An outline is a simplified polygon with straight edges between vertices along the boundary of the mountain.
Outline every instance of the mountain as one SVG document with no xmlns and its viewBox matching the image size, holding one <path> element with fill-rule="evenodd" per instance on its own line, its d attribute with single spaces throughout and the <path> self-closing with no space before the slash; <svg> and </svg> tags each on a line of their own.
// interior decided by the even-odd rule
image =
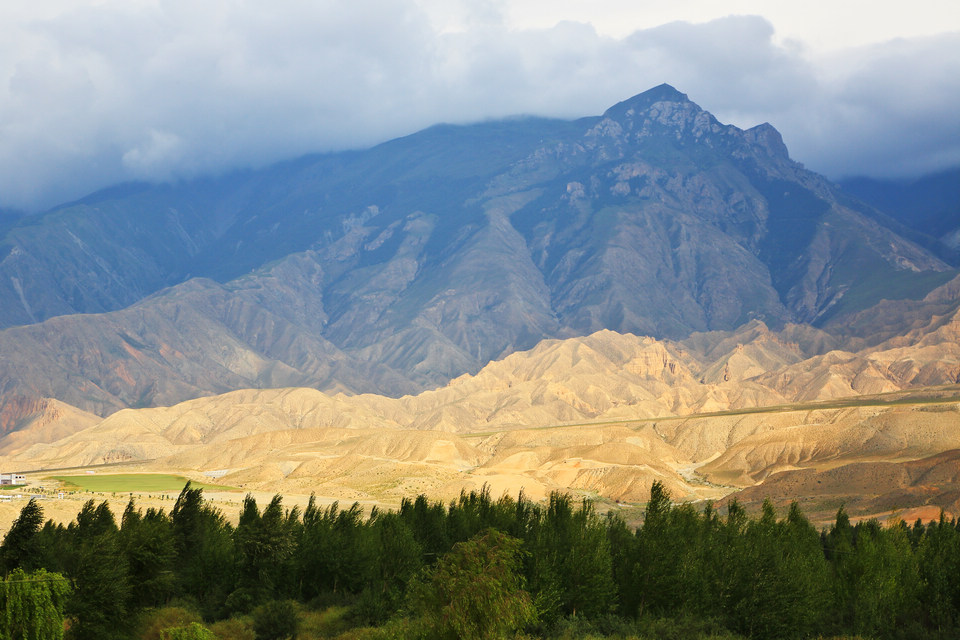
<svg viewBox="0 0 960 640">
<path fill-rule="evenodd" d="M 524 118 L 462 126 L 441 125 L 364 151 L 313 156 L 259 170 L 165 186 L 126 184 L 19 222 L 0 243 L 0 343 L 0 398 L 53 397 L 104 416 L 123 407 L 167 405 L 189 398 L 245 387 L 305 385 L 320 389 L 400 395 L 430 388 L 546 339 L 592 334 L 602 329 L 680 340 L 695 332 L 730 331 L 756 319 L 775 329 L 803 322 L 830 330 L 820 345 L 884 299 L 918 301 L 957 275 L 945 261 L 895 231 L 882 217 L 790 159 L 779 134 L 768 123 L 746 130 L 721 123 L 674 88 L 664 84 L 612 107 L 600 116 L 571 121 Z M 848 332 L 843 341 L 867 340 L 864 333 Z"/>
<path fill-rule="evenodd" d="M 959 255 L 960 247 L 960 167 L 906 180 L 884 180 L 865 177 L 847 178 L 839 182 L 840 187 L 847 193 L 887 214 L 903 225 L 919 233 L 932 237 L 953 251 L 954 258 Z"/>
<path fill-rule="evenodd" d="M 10 209 L 0 208 L 0 235 L 4 234 L 19 222 L 25 217 L 23 213 L 16 210 Z"/>
</svg>

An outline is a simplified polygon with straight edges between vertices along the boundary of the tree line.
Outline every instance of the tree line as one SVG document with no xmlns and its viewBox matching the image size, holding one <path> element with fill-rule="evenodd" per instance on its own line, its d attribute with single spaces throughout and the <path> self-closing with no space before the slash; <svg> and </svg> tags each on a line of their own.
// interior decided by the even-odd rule
<svg viewBox="0 0 960 640">
<path fill-rule="evenodd" d="M 40 502 L 29 500 L 0 544 L 0 638 L 61 638 L 64 628 L 48 621 L 68 619 L 68 636 L 77 640 L 132 637 L 137 612 L 175 602 L 188 605 L 209 621 L 250 613 L 266 603 L 346 604 L 357 623 L 403 630 L 404 637 L 502 637 L 520 630 L 546 637 L 573 624 L 597 634 L 637 628 L 643 622 L 673 620 L 752 638 L 801 638 L 844 634 L 888 638 L 957 637 L 960 632 L 960 529 L 954 519 L 883 526 L 872 520 L 853 525 L 841 507 L 833 526 L 818 532 L 794 503 L 782 518 L 768 501 L 754 518 L 733 500 L 723 514 L 714 508 L 672 503 L 662 484 L 654 483 L 641 527 L 632 528 L 614 512 L 601 517 L 590 504 L 556 492 L 543 505 L 520 496 L 493 499 L 487 489 L 463 494 L 448 505 L 419 497 L 405 500 L 397 511 L 375 510 L 366 518 L 359 505 L 319 507 L 312 497 L 306 509 L 284 507 L 279 494 L 262 509 L 247 495 L 235 527 L 188 482 L 171 511 L 139 508 L 132 499 L 118 520 L 106 503 L 86 502 L 69 526 L 43 520 Z"/>
</svg>

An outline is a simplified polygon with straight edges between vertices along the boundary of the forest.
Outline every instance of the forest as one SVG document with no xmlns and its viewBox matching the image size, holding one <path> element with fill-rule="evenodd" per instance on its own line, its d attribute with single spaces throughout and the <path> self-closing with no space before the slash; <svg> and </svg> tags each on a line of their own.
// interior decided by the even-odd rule
<svg viewBox="0 0 960 640">
<path fill-rule="evenodd" d="M 34 498 L 25 505 L 0 545 L 0 639 L 134 639 L 181 640 L 314 638 L 806 638 L 852 636 L 866 638 L 955 638 L 960 634 L 960 531 L 955 519 L 882 525 L 873 520 L 852 524 L 842 507 L 831 527 L 818 531 L 795 504 L 781 517 L 768 502 L 756 516 L 749 516 L 734 499 L 722 513 L 711 505 L 674 504 L 662 485 L 654 483 L 641 526 L 632 529 L 615 511 L 601 517 L 590 503 L 557 493 L 543 503 L 507 496 L 494 499 L 487 490 L 465 493 L 447 505 L 421 496 L 403 501 L 398 510 L 375 510 L 366 516 L 358 505 L 319 507 L 312 498 L 306 509 L 285 508 L 279 494 L 263 509 L 248 495 L 235 527 L 188 482 L 171 511 L 139 508 L 132 498 L 118 520 L 106 502 L 87 501 L 69 526 L 43 520 L 42 505 Z"/>
</svg>

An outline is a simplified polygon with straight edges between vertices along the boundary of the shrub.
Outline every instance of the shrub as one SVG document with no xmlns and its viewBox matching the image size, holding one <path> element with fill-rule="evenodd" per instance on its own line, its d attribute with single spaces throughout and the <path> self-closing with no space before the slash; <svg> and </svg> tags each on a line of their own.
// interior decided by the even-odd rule
<svg viewBox="0 0 960 640">
<path fill-rule="evenodd" d="M 524 588 L 524 580 L 521 571 L 521 540 L 491 529 L 484 532 L 465 542 L 456 544 L 424 579 L 411 584 L 410 601 L 412 612 L 419 615 L 435 636 L 466 639 L 500 638 L 512 635 L 537 620 L 537 615 L 531 596 Z"/>
<path fill-rule="evenodd" d="M 172 606 L 144 610 L 140 616 L 137 637 L 142 640 L 161 640 L 165 631 L 172 628 L 188 626 L 192 623 L 201 621 L 200 615 L 196 612 L 184 607 Z"/>
<path fill-rule="evenodd" d="M 256 640 L 285 640 L 296 637 L 299 623 L 296 605 L 291 600 L 275 600 L 264 603 L 253 610 L 253 624 Z"/>
<path fill-rule="evenodd" d="M 353 626 L 350 616 L 350 610 L 343 606 L 332 606 L 319 611 L 302 611 L 298 630 L 302 637 L 312 638 L 316 637 L 320 638 L 333 637 L 348 630 Z"/>
<path fill-rule="evenodd" d="M 210 629 L 214 634 L 218 640 L 256 640 L 256 636 L 252 624 L 252 619 L 248 616 L 234 617 L 219 621 L 210 625 Z"/>
<path fill-rule="evenodd" d="M 162 640 L 217 640 L 216 636 L 208 629 L 202 625 L 196 622 L 192 622 L 188 626 L 174 627 L 161 631 L 160 636 Z"/>
</svg>

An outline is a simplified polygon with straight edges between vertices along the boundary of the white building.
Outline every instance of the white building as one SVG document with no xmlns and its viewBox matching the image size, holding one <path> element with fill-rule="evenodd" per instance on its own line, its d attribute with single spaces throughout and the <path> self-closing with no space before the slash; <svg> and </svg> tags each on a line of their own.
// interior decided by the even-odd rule
<svg viewBox="0 0 960 640">
<path fill-rule="evenodd" d="M 25 485 L 27 480 L 25 475 L 20 473 L 0 473 L 0 485 Z"/>
</svg>

